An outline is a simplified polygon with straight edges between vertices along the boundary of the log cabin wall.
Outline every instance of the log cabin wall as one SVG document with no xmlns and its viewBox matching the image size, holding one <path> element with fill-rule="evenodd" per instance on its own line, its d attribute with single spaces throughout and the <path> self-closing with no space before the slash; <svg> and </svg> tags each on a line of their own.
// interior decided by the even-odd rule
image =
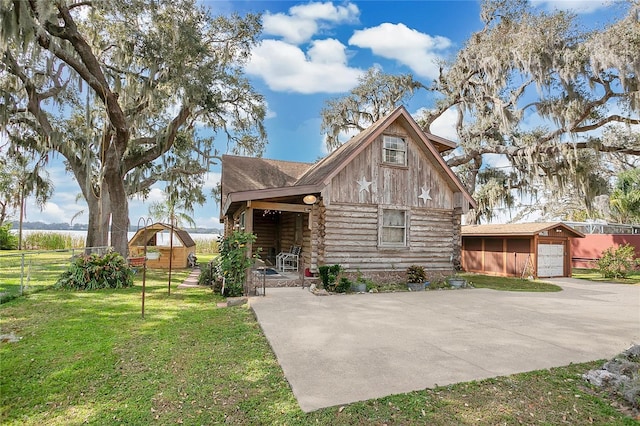
<svg viewBox="0 0 640 426">
<path fill-rule="evenodd" d="M 280 252 L 280 247 L 278 245 L 278 235 L 279 215 L 274 212 L 267 212 L 260 210 L 255 210 L 254 215 L 253 232 L 256 236 L 256 240 L 253 245 L 254 248 L 260 248 L 260 258 L 270 265 L 275 265 L 275 255 Z"/>
<path fill-rule="evenodd" d="M 278 239 L 280 247 L 279 251 L 288 251 L 293 246 L 302 246 L 301 258 L 299 260 L 299 266 L 309 267 L 311 260 L 311 231 L 308 229 L 309 217 L 308 213 L 282 212 L 280 216 L 279 233 Z"/>
<path fill-rule="evenodd" d="M 420 264 L 431 272 L 448 273 L 452 270 L 451 256 L 454 249 L 452 212 L 441 210 L 411 209 L 406 247 L 396 248 L 382 247 L 378 245 L 378 207 L 349 204 L 333 204 L 325 210 L 324 250 L 323 265 L 339 264 L 351 271 L 359 269 L 363 272 L 369 271 L 396 270 L 404 271 L 409 265 Z"/>
<path fill-rule="evenodd" d="M 450 273 L 456 256 L 460 257 L 460 209 L 453 208 L 454 192 L 424 152 L 409 136 L 403 127 L 394 123 L 383 134 L 402 137 L 407 143 L 407 166 L 388 165 L 383 163 L 383 135 L 377 138 L 332 179 L 324 196 L 330 198 L 321 208 L 318 231 L 318 265 L 339 264 L 351 271 L 359 270 L 363 272 L 390 270 L 403 271 L 412 264 L 422 264 L 429 272 Z M 387 207 L 401 209 L 407 212 L 407 241 L 405 247 L 390 248 L 379 245 L 380 209 Z M 426 201 L 420 198 L 423 187 L 432 199 Z M 361 188 L 358 182 L 363 179 L 371 183 L 366 190 Z"/>
</svg>

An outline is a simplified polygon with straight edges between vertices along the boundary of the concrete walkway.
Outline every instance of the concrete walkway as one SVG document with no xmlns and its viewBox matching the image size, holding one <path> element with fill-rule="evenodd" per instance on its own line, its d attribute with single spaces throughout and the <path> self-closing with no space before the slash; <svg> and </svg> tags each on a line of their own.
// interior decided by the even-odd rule
<svg viewBox="0 0 640 426">
<path fill-rule="evenodd" d="M 198 280 L 200 273 L 200 268 L 194 268 L 189 275 L 182 283 L 178 285 L 177 289 L 184 288 L 200 287 L 198 284 Z"/>
<path fill-rule="evenodd" d="M 301 407 L 306 412 L 325 407 L 431 387 L 612 357 L 634 343 L 640 343 L 640 286 L 595 283 L 569 279 L 553 281 L 565 289 L 556 293 L 533 293 L 503 292 L 486 289 L 471 289 L 402 293 L 317 296 L 299 288 L 268 289 L 266 297 L 252 297 L 250 302 Z"/>
</svg>

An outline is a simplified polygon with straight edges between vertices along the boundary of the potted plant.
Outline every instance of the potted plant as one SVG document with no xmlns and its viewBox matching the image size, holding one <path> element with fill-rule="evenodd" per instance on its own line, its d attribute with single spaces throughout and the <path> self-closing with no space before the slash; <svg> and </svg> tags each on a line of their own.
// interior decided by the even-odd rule
<svg viewBox="0 0 640 426">
<path fill-rule="evenodd" d="M 358 270 L 356 282 L 351 284 L 351 291 L 354 292 L 359 293 L 363 293 L 367 291 L 367 283 L 365 278 L 364 280 L 362 273 Z"/>
<path fill-rule="evenodd" d="M 409 291 L 422 291 L 428 283 L 426 276 L 426 273 L 423 267 L 419 265 L 411 265 L 407 270 L 407 283 Z"/>
<path fill-rule="evenodd" d="M 462 288 L 466 286 L 466 280 L 462 277 L 456 274 L 455 274 L 450 277 L 447 280 L 450 285 L 455 288 Z"/>
<path fill-rule="evenodd" d="M 158 260 L 160 257 L 160 252 L 158 248 L 156 247 L 148 247 L 147 250 L 147 255 L 146 253 L 147 260 Z"/>
</svg>

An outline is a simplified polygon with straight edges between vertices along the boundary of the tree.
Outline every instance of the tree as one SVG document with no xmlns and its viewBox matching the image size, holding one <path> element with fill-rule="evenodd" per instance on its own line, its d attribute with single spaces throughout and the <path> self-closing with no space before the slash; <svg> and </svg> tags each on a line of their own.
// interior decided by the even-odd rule
<svg viewBox="0 0 640 426">
<path fill-rule="evenodd" d="M 339 137 L 341 133 L 352 132 L 358 133 L 393 110 L 394 107 L 409 99 L 417 89 L 424 88 L 423 84 L 415 80 L 410 74 L 398 75 L 383 74 L 380 69 L 375 67 L 368 70 L 365 75 L 359 78 L 359 83 L 346 97 L 328 100 L 321 112 L 322 119 L 321 130 L 325 135 L 325 142 L 328 149 L 332 150 L 343 144 Z"/>
<path fill-rule="evenodd" d="M 575 15 L 560 11 L 551 13 L 537 12 L 525 0 L 484 0 L 481 9 L 484 28 L 472 35 L 453 61 L 441 63 L 439 78 L 424 87 L 437 98 L 434 108 L 423 110 L 417 121 L 428 132 L 435 121 L 447 111 L 456 111 L 456 128 L 461 146 L 446 155 L 447 163 L 456 169 L 482 209 L 474 216 L 479 220 L 497 207 L 514 207 L 513 196 L 519 193 L 540 200 L 539 188 L 550 188 L 551 205 L 577 187 L 585 197 L 596 197 L 604 190 L 597 174 L 605 170 L 604 162 L 614 160 L 633 163 L 640 155 L 640 139 L 630 126 L 640 124 L 640 92 L 638 52 L 640 48 L 639 3 L 630 1 L 626 3 L 626 16 L 600 30 L 580 31 Z M 358 117 L 371 108 L 371 102 L 350 102 L 344 112 L 329 104 L 330 112 L 322 116 Z M 510 165 L 499 172 L 493 170 L 488 154 L 498 154 Z M 360 86 L 351 93 L 363 91 L 375 94 L 378 89 L 374 81 Z M 400 102 L 388 96 L 385 110 L 390 110 Z M 538 120 L 538 127 L 531 128 L 525 123 Z M 585 160 L 598 167 L 582 167 Z M 545 203 L 536 203 L 543 210 Z M 509 177 L 506 187 L 505 174 Z"/>
<path fill-rule="evenodd" d="M 1 31 L 0 93 L 5 102 L 0 105 L 0 121 L 10 134 L 30 133 L 34 136 L 21 144 L 33 150 L 60 153 L 75 176 L 90 210 L 87 246 L 105 245 L 107 225 L 111 219 L 111 243 L 119 253 L 127 254 L 128 198 L 135 194 L 144 197 L 154 182 L 173 179 L 177 185 L 183 183 L 195 193 L 201 190 L 202 176 L 219 154 L 212 136 L 205 137 L 204 130 L 225 138 L 226 148 L 234 152 L 252 155 L 261 153 L 265 143 L 263 98 L 253 90 L 243 74 L 242 68 L 261 28 L 257 15 L 213 17 L 193 0 L 158 0 L 66 1 L 32 0 L 0 3 Z"/>
<path fill-rule="evenodd" d="M 175 195 L 169 194 L 164 202 L 153 202 L 149 208 L 149 214 L 155 221 L 167 221 L 173 226 L 180 226 L 185 222 L 193 228 L 197 225 L 189 213 L 193 214 L 193 210 L 185 207 L 184 202 L 181 202 L 181 198 Z"/>
<path fill-rule="evenodd" d="M 614 220 L 620 223 L 631 223 L 640 224 L 640 168 L 636 168 L 621 172 L 617 177 L 617 181 L 614 189 L 610 197 L 611 214 Z"/>
<path fill-rule="evenodd" d="M 19 215 L 19 230 L 17 248 L 22 249 L 22 228 L 25 215 L 25 198 L 33 194 L 38 205 L 42 208 L 53 193 L 53 184 L 44 168 L 44 158 L 35 159 L 33 153 L 23 152 L 19 150 L 9 150 L 4 153 L 4 158 L 0 158 L 0 226 L 17 211 Z"/>
</svg>

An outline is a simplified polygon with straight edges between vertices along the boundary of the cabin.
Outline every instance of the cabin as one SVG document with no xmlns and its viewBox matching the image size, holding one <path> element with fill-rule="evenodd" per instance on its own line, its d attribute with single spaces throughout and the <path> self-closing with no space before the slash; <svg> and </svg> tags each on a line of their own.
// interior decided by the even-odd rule
<svg viewBox="0 0 640 426">
<path fill-rule="evenodd" d="M 188 260 L 189 253 L 195 256 L 196 244 L 190 235 L 187 231 L 171 225 L 162 223 L 155 223 L 147 227 L 138 229 L 131 239 L 128 244 L 130 258 L 135 258 L 144 256 L 144 252 L 145 244 L 147 247 L 147 267 L 152 268 L 161 268 L 168 269 L 171 261 L 171 268 L 187 268 L 189 263 Z M 160 254 L 157 259 L 155 253 Z"/>
<path fill-rule="evenodd" d="M 533 223 L 470 225 L 462 227 L 462 267 L 465 271 L 491 275 L 526 278 L 559 277 L 572 277 L 572 245 L 571 241 L 575 238 L 583 238 L 584 234 L 560 222 L 548 223 Z"/>
<path fill-rule="evenodd" d="M 260 257 L 277 268 L 291 266 L 311 274 L 317 272 L 319 266 L 339 264 L 348 271 L 381 280 L 403 280 L 407 266 L 420 263 L 431 275 L 451 273 L 460 260 L 461 248 L 461 215 L 476 206 L 474 200 L 442 158 L 441 153 L 455 149 L 455 143 L 425 132 L 416 123 L 404 107 L 399 107 L 316 163 L 303 163 L 225 155 L 222 159 L 221 189 L 222 193 L 221 220 L 226 235 L 238 229 L 253 233 L 258 237 L 252 248 L 261 248 Z M 296 248 L 299 252 L 294 265 L 282 260 Z"/>
</svg>

